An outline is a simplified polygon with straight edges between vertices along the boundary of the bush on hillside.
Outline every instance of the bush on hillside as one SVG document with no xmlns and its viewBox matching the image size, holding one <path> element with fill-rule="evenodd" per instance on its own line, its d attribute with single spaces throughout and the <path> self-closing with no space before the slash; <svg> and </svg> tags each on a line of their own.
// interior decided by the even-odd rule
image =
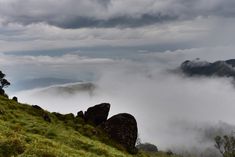
<svg viewBox="0 0 235 157">
<path fill-rule="evenodd" d="M 16 156 L 23 153 L 25 150 L 26 149 L 24 141 L 20 140 L 22 139 L 11 137 L 13 138 L 4 139 L 0 140 L 0 156 L 8 157 L 15 156 Z"/>
<path fill-rule="evenodd" d="M 1 70 L 0 72 L 0 95 L 7 96 L 5 93 L 5 90 L 2 88 L 5 88 L 9 86 L 10 84 L 10 82 L 6 79 L 5 78 L 6 75 L 4 73 L 3 74 Z"/>
<path fill-rule="evenodd" d="M 154 145 L 149 143 L 142 143 L 144 144 L 141 143 L 136 146 L 139 150 L 141 150 L 149 152 L 158 152 L 158 150 L 157 146 Z"/>
<path fill-rule="evenodd" d="M 235 155 L 235 137 L 231 135 L 231 136 L 226 135 L 222 137 L 220 136 L 215 137 L 215 146 L 223 156 L 224 157 L 234 157 Z"/>
</svg>

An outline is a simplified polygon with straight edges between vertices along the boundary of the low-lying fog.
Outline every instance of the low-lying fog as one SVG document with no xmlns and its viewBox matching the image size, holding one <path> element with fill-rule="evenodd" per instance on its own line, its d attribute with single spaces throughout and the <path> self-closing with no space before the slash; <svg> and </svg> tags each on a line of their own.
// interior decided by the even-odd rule
<svg viewBox="0 0 235 157">
<path fill-rule="evenodd" d="M 76 113 L 81 110 L 85 110 L 89 107 L 103 102 L 107 102 L 111 103 L 111 107 L 110 116 L 118 113 L 127 112 L 133 114 L 136 118 L 138 123 L 139 133 L 142 142 L 151 142 L 158 146 L 159 149 L 164 150 L 170 149 L 180 153 L 188 151 L 195 153 L 199 156 L 217 156 L 212 153 L 218 153 L 214 147 L 213 138 L 218 134 L 225 133 L 230 134 L 234 130 L 235 120 L 235 87 L 232 83 L 232 78 L 189 78 L 184 76 L 176 71 L 172 70 L 177 68 L 184 60 L 189 59 L 199 58 L 211 61 L 235 58 L 231 52 L 233 48 L 229 47 L 224 47 L 220 48 L 211 48 L 184 50 L 179 50 L 175 52 L 155 53 L 144 54 L 132 57 L 135 59 L 120 59 L 116 60 L 110 59 L 96 59 L 82 58 L 77 62 L 70 62 L 74 56 L 59 56 L 60 60 L 49 56 L 46 63 L 36 57 L 32 62 L 28 61 L 24 67 L 35 64 L 35 68 L 39 65 L 47 72 L 53 74 L 60 71 L 62 73 L 66 70 L 70 72 L 71 79 L 79 78 L 79 71 L 87 71 L 95 75 L 95 79 L 84 86 L 85 82 L 67 84 L 63 85 L 56 85 L 44 88 L 23 91 L 10 94 L 18 96 L 19 101 L 39 105 L 51 111 L 66 113 Z M 12 65 L 8 65 L 7 71 L 10 71 Z M 28 73 L 34 74 L 29 69 Z"/>
</svg>

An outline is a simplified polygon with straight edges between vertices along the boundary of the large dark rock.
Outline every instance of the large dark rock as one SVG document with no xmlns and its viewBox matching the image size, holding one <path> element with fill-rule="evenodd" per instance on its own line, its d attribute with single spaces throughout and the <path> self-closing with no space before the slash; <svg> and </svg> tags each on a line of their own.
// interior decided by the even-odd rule
<svg viewBox="0 0 235 157">
<path fill-rule="evenodd" d="M 78 112 L 76 117 L 83 119 L 84 119 L 84 115 L 83 111 L 80 111 Z"/>
<path fill-rule="evenodd" d="M 98 125 L 106 121 L 109 113 L 110 108 L 110 104 L 106 103 L 101 103 L 103 104 L 96 105 L 92 107 L 88 108 L 89 109 L 85 112 L 84 117 L 85 121 L 89 123 L 91 123 L 97 126 Z"/>
<path fill-rule="evenodd" d="M 40 106 L 36 105 L 32 105 L 32 109 L 33 108 L 37 110 L 43 111 L 43 110 Z"/>
<path fill-rule="evenodd" d="M 18 102 L 18 98 L 15 96 L 11 99 L 13 100 L 17 102 Z"/>
<path fill-rule="evenodd" d="M 104 123 L 101 126 L 102 129 L 108 134 L 110 138 L 114 140 L 123 146 L 131 153 L 136 153 L 137 151 L 136 147 L 135 149 L 135 145 L 137 138 L 137 136 L 138 132 L 136 119 L 131 115 L 126 113 L 122 113 L 114 116 L 109 119 Z"/>
</svg>

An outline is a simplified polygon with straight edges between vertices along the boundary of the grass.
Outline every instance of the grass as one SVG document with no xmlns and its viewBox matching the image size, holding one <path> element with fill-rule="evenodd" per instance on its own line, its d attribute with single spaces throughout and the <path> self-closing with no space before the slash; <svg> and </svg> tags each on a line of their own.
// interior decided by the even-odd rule
<svg viewBox="0 0 235 157">
<path fill-rule="evenodd" d="M 15 156 L 24 157 L 167 157 L 166 153 L 147 154 L 149 153 L 141 152 L 135 155 L 128 154 L 121 146 L 109 139 L 99 130 L 90 125 L 84 123 L 83 119 L 76 118 L 70 114 L 66 115 L 62 115 L 58 113 L 51 113 L 41 109 L 35 108 L 26 104 L 21 104 L 7 98 L 0 96 L 0 157 L 11 157 Z M 45 120 L 45 115 L 50 118 L 51 122 Z"/>
</svg>

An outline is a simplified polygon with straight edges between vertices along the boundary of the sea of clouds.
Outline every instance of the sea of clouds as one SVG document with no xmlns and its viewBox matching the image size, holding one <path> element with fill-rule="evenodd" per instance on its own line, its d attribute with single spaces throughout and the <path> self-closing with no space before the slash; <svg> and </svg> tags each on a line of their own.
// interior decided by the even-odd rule
<svg viewBox="0 0 235 157">
<path fill-rule="evenodd" d="M 234 58 L 232 51 L 235 47 L 227 46 L 228 47 L 200 48 L 173 51 L 168 51 L 161 53 L 156 52 L 139 54 L 127 59 L 96 58 L 82 57 L 78 54 L 57 56 L 56 57 L 46 56 L 24 56 L 4 55 L 1 57 L 2 61 L 2 66 L 10 74 L 9 78 L 13 80 L 14 86 L 13 68 L 17 65 L 23 69 L 24 67 L 24 73 L 18 73 L 17 76 L 30 76 L 31 78 L 41 76 L 68 77 L 72 79 L 77 79 L 86 72 L 93 75 L 92 79 L 81 82 L 58 85 L 14 92 L 10 92 L 11 96 L 16 95 L 20 102 L 39 105 L 50 111 L 65 113 L 76 113 L 81 110 L 85 110 L 89 107 L 104 102 L 111 103 L 111 107 L 110 116 L 119 113 L 127 112 L 133 114 L 136 118 L 138 123 L 139 133 L 142 142 L 150 142 L 155 144 L 162 150 L 166 150 L 170 149 L 181 154 L 187 154 L 189 152 L 199 155 L 208 156 L 215 156 L 219 154 L 214 147 L 214 143 L 213 139 L 216 135 L 231 134 L 234 130 L 235 121 L 234 116 L 235 88 L 232 78 L 214 78 L 199 77 L 193 78 L 185 76 L 177 70 L 182 62 L 187 59 L 192 59 L 199 58 L 202 60 L 212 61 L 229 59 Z M 79 85 L 89 83 L 93 86 L 90 88 L 81 88 Z M 14 59 L 13 63 L 4 64 L 4 59 Z M 34 69 L 40 69 L 40 73 L 35 73 Z"/>
</svg>

